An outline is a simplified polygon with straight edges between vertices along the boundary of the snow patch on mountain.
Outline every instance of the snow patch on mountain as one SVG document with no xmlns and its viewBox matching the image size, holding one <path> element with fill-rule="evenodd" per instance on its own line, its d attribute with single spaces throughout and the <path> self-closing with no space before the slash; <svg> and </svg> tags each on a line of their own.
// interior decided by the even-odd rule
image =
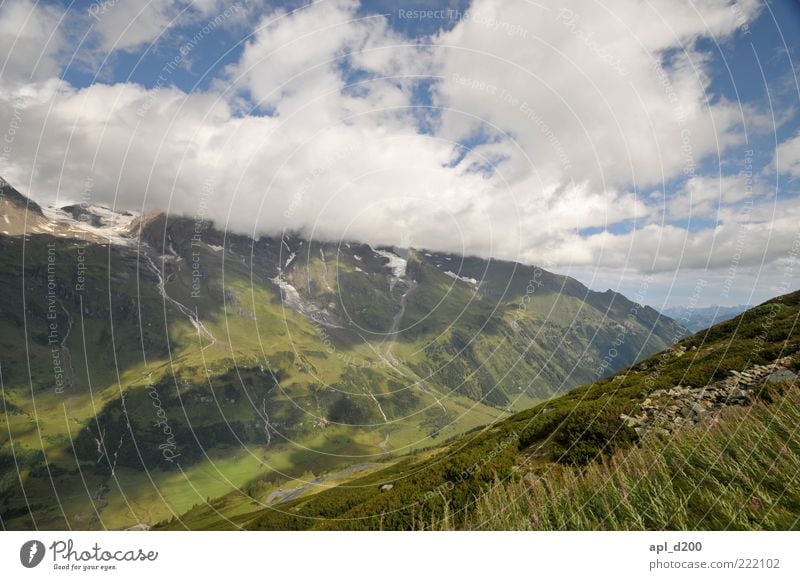
<svg viewBox="0 0 800 580">
<path fill-rule="evenodd" d="M 478 281 L 474 278 L 461 276 L 451 271 L 445 271 L 444 274 L 452 278 L 468 283 L 472 285 L 477 285 Z"/>
<path fill-rule="evenodd" d="M 66 228 L 69 234 L 86 233 L 104 240 L 108 243 L 126 246 L 135 246 L 137 241 L 129 236 L 129 227 L 139 214 L 132 212 L 119 213 L 102 206 L 90 205 L 76 207 L 68 206 L 71 211 L 67 211 L 63 208 L 42 207 L 42 212 L 52 223 L 41 227 L 51 233 L 57 228 Z"/>
<path fill-rule="evenodd" d="M 303 302 L 297 289 L 283 278 L 282 275 L 279 275 L 269 280 L 277 285 L 278 285 L 281 291 L 282 299 L 287 307 L 301 311 L 303 310 Z"/>
<path fill-rule="evenodd" d="M 391 252 L 379 250 L 374 250 L 374 253 L 388 259 L 390 261 L 387 265 L 392 271 L 393 277 L 400 279 L 404 278 L 406 274 L 407 264 L 407 260 Z"/>
<path fill-rule="evenodd" d="M 337 316 L 327 308 L 320 308 L 312 302 L 304 300 L 296 288 L 284 278 L 282 273 L 269 280 L 280 288 L 282 301 L 284 306 L 296 311 L 311 319 L 315 323 L 332 328 L 343 328 L 338 323 Z"/>
</svg>

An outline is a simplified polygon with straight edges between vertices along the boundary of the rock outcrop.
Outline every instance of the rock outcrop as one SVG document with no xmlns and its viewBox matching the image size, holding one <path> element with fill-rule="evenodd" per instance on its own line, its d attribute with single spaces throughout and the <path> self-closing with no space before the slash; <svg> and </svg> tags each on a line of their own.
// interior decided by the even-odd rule
<svg viewBox="0 0 800 580">
<path fill-rule="evenodd" d="M 798 375 L 790 369 L 793 357 L 785 357 L 766 365 L 756 365 L 743 371 L 731 371 L 730 376 L 722 380 L 703 387 L 679 386 L 653 391 L 639 406 L 639 412 L 633 415 L 621 415 L 627 426 L 633 428 L 641 438 L 653 433 L 664 435 L 669 435 L 679 428 L 696 424 L 714 419 L 722 409 L 731 406 L 744 406 L 752 403 L 761 385 L 765 383 L 788 382 L 797 381 Z"/>
</svg>

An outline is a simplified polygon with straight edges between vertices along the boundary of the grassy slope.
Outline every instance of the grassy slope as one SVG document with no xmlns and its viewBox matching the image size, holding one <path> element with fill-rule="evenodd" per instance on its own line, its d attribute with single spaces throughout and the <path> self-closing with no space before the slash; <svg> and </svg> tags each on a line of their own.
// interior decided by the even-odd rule
<svg viewBox="0 0 800 580">
<path fill-rule="evenodd" d="M 519 480 L 494 486 L 481 497 L 461 526 L 471 529 L 524 530 L 800 530 L 800 394 L 796 389 L 768 403 L 761 402 L 751 407 L 726 409 L 718 423 L 706 428 L 685 429 L 672 439 L 650 438 L 639 447 L 583 469 L 557 466 L 532 481 Z M 453 522 L 445 518 L 436 524 L 448 530 Z"/>
<path fill-rule="evenodd" d="M 420 457 L 406 458 L 385 469 L 336 488 L 278 506 L 235 516 L 227 521 L 209 518 L 202 508 L 164 527 L 280 529 L 377 529 L 414 529 L 447 518 L 450 526 L 463 527 L 474 513 L 476 500 L 499 481 L 512 483 L 528 472 L 535 477 L 550 472 L 554 466 L 582 466 L 630 449 L 636 441 L 635 434 L 624 426 L 618 416 L 631 410 L 653 390 L 679 384 L 699 386 L 721 379 L 732 370 L 742 370 L 754 364 L 763 364 L 800 350 L 800 333 L 796 327 L 800 310 L 800 291 L 770 301 L 737 317 L 679 342 L 686 352 L 670 348 L 618 374 L 580 388 L 515 415 L 496 424 L 454 440 Z M 382 493 L 378 487 L 386 482 L 395 485 L 391 491 Z"/>
</svg>

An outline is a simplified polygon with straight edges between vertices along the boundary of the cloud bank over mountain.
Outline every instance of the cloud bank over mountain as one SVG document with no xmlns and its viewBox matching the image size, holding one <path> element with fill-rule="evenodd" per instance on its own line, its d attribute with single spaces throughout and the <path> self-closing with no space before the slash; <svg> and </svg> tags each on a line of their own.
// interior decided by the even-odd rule
<svg viewBox="0 0 800 580">
<path fill-rule="evenodd" d="M 795 69 L 788 67 L 772 109 L 721 89 L 720 81 L 737 62 L 724 58 L 768 9 L 755 0 L 592 4 L 473 1 L 466 12 L 450 7 L 434 10 L 396 7 L 391 13 L 370 11 L 356 0 L 327 0 L 306 6 L 268 7 L 256 2 L 152 2 L 137 12 L 131 3 L 107 1 L 70 9 L 24 1 L 1 6 L 0 130 L 5 133 L 2 175 L 22 191 L 45 203 L 89 201 L 127 209 L 160 209 L 212 219 L 222 228 L 255 236 L 293 230 L 324 240 L 357 239 L 376 244 L 409 245 L 593 272 L 611 285 L 630 284 L 630 272 L 667 277 L 677 272 L 736 271 L 746 285 L 767 278 L 776 286 L 796 256 L 800 207 L 785 181 L 800 176 L 796 111 L 779 103 L 787 94 L 797 100 Z M 410 36 L 401 25 L 437 23 L 436 32 Z"/>
</svg>

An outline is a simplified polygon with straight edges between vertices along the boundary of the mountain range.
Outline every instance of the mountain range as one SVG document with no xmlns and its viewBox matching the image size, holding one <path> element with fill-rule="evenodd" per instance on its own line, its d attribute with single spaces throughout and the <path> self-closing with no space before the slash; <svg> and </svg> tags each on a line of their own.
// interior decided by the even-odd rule
<svg viewBox="0 0 800 580">
<path fill-rule="evenodd" d="M 6 529 L 90 529 L 144 527 L 175 518 L 214 497 L 248 493 L 259 501 L 287 502 L 299 493 L 292 482 L 332 482 L 381 469 L 386 461 L 429 452 L 442 443 L 611 374 L 672 345 L 685 336 L 685 329 L 668 317 L 612 291 L 594 292 L 574 279 L 530 265 L 409 248 L 375 247 L 354 240 L 334 242 L 309 239 L 298 232 L 253 237 L 219 230 L 206 219 L 154 212 L 142 214 L 83 204 L 54 208 L 40 206 L 3 181 L 0 191 L 0 273 L 0 374 L 7 429 L 0 430 L 0 516 Z"/>
<path fill-rule="evenodd" d="M 691 332 L 697 332 L 721 322 L 728 320 L 749 309 L 751 307 L 747 305 L 724 306 L 720 305 L 713 305 L 703 307 L 675 306 L 663 309 L 661 313 L 678 321 Z"/>
</svg>

